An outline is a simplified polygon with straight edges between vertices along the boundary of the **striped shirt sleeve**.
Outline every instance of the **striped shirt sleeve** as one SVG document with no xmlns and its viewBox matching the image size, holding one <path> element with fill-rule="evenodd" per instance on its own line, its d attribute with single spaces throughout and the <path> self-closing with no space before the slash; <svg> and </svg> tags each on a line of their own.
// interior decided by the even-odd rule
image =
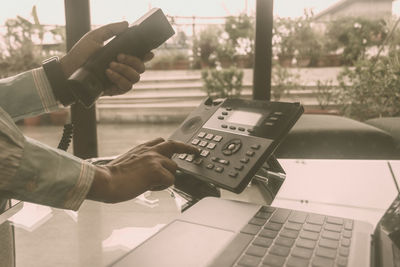
<svg viewBox="0 0 400 267">
<path fill-rule="evenodd" d="M 0 198 L 13 198 L 25 201 L 61 208 L 77 210 L 85 199 L 94 178 L 95 167 L 68 153 L 45 145 L 37 141 L 24 136 L 13 121 L 26 117 L 32 116 L 58 109 L 60 105 L 55 99 L 42 67 L 13 77 L 0 80 Z"/>
<path fill-rule="evenodd" d="M 0 80 L 0 105 L 13 119 L 15 121 L 28 117 L 39 115 L 60 109 L 63 106 L 56 100 L 48 80 L 43 69 L 44 68 L 37 68 L 11 77 Z"/>
</svg>

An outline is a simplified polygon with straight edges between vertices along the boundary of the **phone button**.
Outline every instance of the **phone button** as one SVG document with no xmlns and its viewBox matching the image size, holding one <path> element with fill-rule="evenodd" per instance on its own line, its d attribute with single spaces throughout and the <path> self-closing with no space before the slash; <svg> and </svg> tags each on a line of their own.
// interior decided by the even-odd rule
<svg viewBox="0 0 400 267">
<path fill-rule="evenodd" d="M 246 154 L 248 156 L 254 156 L 255 152 L 253 151 L 247 151 Z"/>
<path fill-rule="evenodd" d="M 229 165 L 229 161 L 224 159 L 218 159 L 218 161 L 220 164 Z"/>
<path fill-rule="evenodd" d="M 215 136 L 212 134 L 207 134 L 205 138 L 205 139 L 210 140 Z"/>
<path fill-rule="evenodd" d="M 224 124 L 222 124 L 221 127 L 224 128 L 228 128 L 228 126 Z"/>
<path fill-rule="evenodd" d="M 244 166 L 242 165 L 238 165 L 240 166 L 235 166 L 234 169 L 239 171 L 243 170 Z"/>
<path fill-rule="evenodd" d="M 216 144 L 214 143 L 209 143 L 207 146 L 208 149 L 214 149 L 216 146 Z"/>
<path fill-rule="evenodd" d="M 179 159 L 184 160 L 186 158 L 187 154 L 180 154 L 178 157 Z"/>
<path fill-rule="evenodd" d="M 259 144 L 253 144 L 255 145 L 251 145 L 251 148 L 255 150 L 257 150 L 261 147 L 260 146 Z"/>
<path fill-rule="evenodd" d="M 189 162 L 193 162 L 194 158 L 194 156 L 192 155 L 188 155 L 185 160 Z"/>
<path fill-rule="evenodd" d="M 199 138 L 204 138 L 206 135 L 206 133 L 204 132 L 200 132 L 198 135 Z"/>
<path fill-rule="evenodd" d="M 207 157 L 208 156 L 210 152 L 207 150 L 202 150 L 200 154 L 202 157 Z"/>
<path fill-rule="evenodd" d="M 216 168 L 215 166 L 215 171 L 219 173 L 222 173 L 224 169 L 223 167 L 217 166 Z"/>
<path fill-rule="evenodd" d="M 209 169 L 213 169 L 214 168 L 214 164 L 210 163 L 206 165 L 206 168 Z"/>
<path fill-rule="evenodd" d="M 199 144 L 199 146 L 204 147 L 206 147 L 208 143 L 205 141 L 201 141 Z"/>
<path fill-rule="evenodd" d="M 218 116 L 217 118 L 220 120 L 224 120 L 224 116 Z"/>
<path fill-rule="evenodd" d="M 222 136 L 216 135 L 213 139 L 213 141 L 219 142 L 224 138 Z"/>
<path fill-rule="evenodd" d="M 200 140 L 198 139 L 193 139 L 191 143 L 191 144 L 195 145 L 199 144 Z"/>
<path fill-rule="evenodd" d="M 241 161 L 240 162 L 244 163 L 248 163 L 249 162 L 249 158 L 243 158 L 239 160 Z"/>
<path fill-rule="evenodd" d="M 233 178 L 236 178 L 238 176 L 238 172 L 234 171 L 232 171 L 228 173 L 229 176 Z"/>
</svg>

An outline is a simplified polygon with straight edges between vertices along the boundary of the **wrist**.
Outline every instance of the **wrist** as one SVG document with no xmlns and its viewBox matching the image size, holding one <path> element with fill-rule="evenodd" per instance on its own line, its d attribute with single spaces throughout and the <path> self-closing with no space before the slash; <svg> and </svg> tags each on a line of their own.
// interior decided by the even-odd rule
<svg viewBox="0 0 400 267">
<path fill-rule="evenodd" d="M 76 101 L 74 96 L 68 85 L 67 81 L 66 76 L 61 63 L 58 59 L 58 57 L 53 57 L 43 61 L 42 66 L 49 82 L 52 90 L 56 99 L 61 102 L 64 106 L 68 106 Z"/>
<path fill-rule="evenodd" d="M 92 200 L 103 202 L 109 202 L 110 197 L 111 193 L 111 172 L 109 168 L 105 166 L 95 165 L 96 166 L 95 173 L 91 187 L 88 193 L 86 198 Z"/>
</svg>

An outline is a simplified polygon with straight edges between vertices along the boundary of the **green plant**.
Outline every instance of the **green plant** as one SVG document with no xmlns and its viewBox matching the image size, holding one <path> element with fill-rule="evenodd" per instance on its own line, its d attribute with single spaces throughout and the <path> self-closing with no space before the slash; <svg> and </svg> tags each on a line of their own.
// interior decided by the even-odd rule
<svg viewBox="0 0 400 267">
<path fill-rule="evenodd" d="M 217 98 L 236 97 L 240 96 L 241 90 L 242 90 L 243 76 L 244 75 L 243 70 L 233 67 L 225 69 L 204 69 L 201 74 L 203 82 L 203 87 L 207 94 L 209 96 Z"/>
<path fill-rule="evenodd" d="M 304 60 L 309 61 L 306 63 L 302 63 L 306 66 L 316 66 L 319 58 L 322 52 L 322 36 L 317 31 L 313 29 L 313 13 L 305 10 L 303 16 L 293 21 L 294 25 L 294 33 L 293 31 L 294 39 L 294 44 L 296 48 L 294 52 L 296 59 L 298 63 Z"/>
<path fill-rule="evenodd" d="M 333 103 L 335 102 L 335 93 L 334 89 L 333 82 L 332 80 L 320 81 L 322 80 L 317 80 L 316 89 L 316 96 L 320 109 L 325 110 Z"/>
<path fill-rule="evenodd" d="M 354 68 L 345 68 L 338 77 L 339 84 L 341 88 L 338 92 L 336 98 L 344 115 L 360 120 L 365 120 L 370 118 L 388 116 L 400 116 L 400 62 L 399 60 L 400 54 L 399 50 L 395 53 L 393 52 L 387 56 L 382 56 L 373 60 L 359 60 L 355 62 Z"/>
<path fill-rule="evenodd" d="M 31 13 L 33 22 L 19 16 L 13 19 L 9 19 L 5 22 L 6 30 L 5 34 L 3 37 L 4 43 L 0 55 L 0 73 L 1 77 L 6 77 L 40 66 L 43 60 L 51 55 L 60 55 L 63 48 L 62 46 L 54 48 L 44 44 L 44 38 L 45 34 L 48 30 L 45 26 L 40 24 L 36 11 L 36 7 L 34 6 Z M 56 27 L 50 30 L 50 32 L 55 39 L 58 39 L 59 42 L 64 43 L 65 38 L 64 29 L 60 27 Z"/>
<path fill-rule="evenodd" d="M 334 52 L 342 50 L 344 64 L 351 65 L 359 59 L 364 58 L 368 47 L 380 45 L 387 35 L 387 29 L 385 21 L 381 20 L 372 20 L 360 17 L 343 17 L 343 18 L 330 22 L 327 26 L 326 37 L 327 35 L 326 50 Z"/>
<path fill-rule="evenodd" d="M 195 38 L 193 44 L 193 51 L 194 61 L 199 65 L 210 67 L 216 67 L 216 59 L 217 55 L 216 53 L 219 46 L 219 42 L 218 37 L 221 33 L 221 29 L 216 26 L 208 26 L 198 34 Z"/>
<path fill-rule="evenodd" d="M 280 100 L 280 99 L 285 93 L 288 89 L 298 86 L 298 81 L 299 75 L 291 72 L 286 68 L 281 66 L 281 65 L 274 62 L 271 79 L 272 81 L 272 98 L 275 100 Z"/>
</svg>

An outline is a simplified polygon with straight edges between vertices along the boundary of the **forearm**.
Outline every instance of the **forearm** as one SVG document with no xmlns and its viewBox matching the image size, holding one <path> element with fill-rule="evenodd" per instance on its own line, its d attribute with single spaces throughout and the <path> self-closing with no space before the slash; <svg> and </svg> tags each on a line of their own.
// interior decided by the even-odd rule
<svg viewBox="0 0 400 267">
<path fill-rule="evenodd" d="M 18 75 L 0 80 L 0 107 L 4 110 L 16 121 L 25 117 L 33 116 L 53 111 L 59 109 L 60 105 L 56 101 L 48 80 L 42 68 L 38 68 L 20 74 Z"/>
</svg>

